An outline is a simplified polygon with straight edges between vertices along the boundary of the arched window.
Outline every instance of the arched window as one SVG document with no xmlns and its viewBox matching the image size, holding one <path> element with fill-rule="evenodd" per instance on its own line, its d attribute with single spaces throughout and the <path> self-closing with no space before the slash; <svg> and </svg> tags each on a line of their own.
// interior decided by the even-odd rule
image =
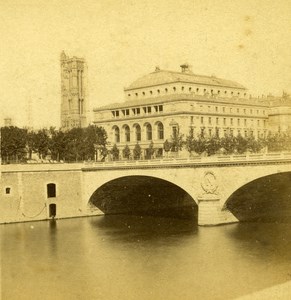
<svg viewBox="0 0 291 300">
<path fill-rule="evenodd" d="M 160 121 L 157 126 L 157 133 L 158 139 L 162 140 L 163 138 L 164 140 L 164 127 L 162 123 Z"/>
<path fill-rule="evenodd" d="M 56 197 L 56 185 L 54 183 L 50 183 L 48 184 L 47 185 L 47 198 L 51 198 Z"/>
<path fill-rule="evenodd" d="M 114 129 L 114 137 L 115 143 L 119 143 L 120 141 L 120 131 L 118 127 L 116 126 Z"/>
<path fill-rule="evenodd" d="M 124 128 L 125 138 L 125 142 L 130 142 L 130 129 L 128 125 L 127 124 Z"/>
<path fill-rule="evenodd" d="M 141 141 L 141 129 L 140 125 L 136 125 L 135 128 L 136 141 Z"/>
<path fill-rule="evenodd" d="M 146 136 L 147 140 L 152 140 L 152 128 L 151 124 L 147 124 L 146 127 Z"/>
</svg>

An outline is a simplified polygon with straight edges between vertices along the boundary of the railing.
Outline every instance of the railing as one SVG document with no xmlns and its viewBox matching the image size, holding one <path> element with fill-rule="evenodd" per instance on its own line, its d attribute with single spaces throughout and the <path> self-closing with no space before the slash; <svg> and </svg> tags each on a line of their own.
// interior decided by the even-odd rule
<svg viewBox="0 0 291 300">
<path fill-rule="evenodd" d="M 274 161 L 291 160 L 291 152 L 289 153 L 277 153 L 255 154 L 234 155 L 212 156 L 207 157 L 199 156 L 195 156 L 187 158 L 168 158 L 145 160 L 129 160 L 121 161 L 99 162 L 88 162 L 84 163 L 85 168 L 88 167 L 97 167 L 99 168 L 133 166 L 144 166 L 153 165 L 151 166 L 160 165 L 174 165 L 193 164 L 214 163 L 233 162 L 237 163 L 242 162 L 252 162 L 259 161 L 257 162 L 270 161 Z"/>
</svg>

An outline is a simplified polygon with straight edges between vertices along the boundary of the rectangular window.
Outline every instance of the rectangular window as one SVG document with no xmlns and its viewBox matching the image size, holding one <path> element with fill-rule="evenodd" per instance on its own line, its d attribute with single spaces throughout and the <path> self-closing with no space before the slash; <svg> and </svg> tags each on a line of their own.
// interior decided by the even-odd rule
<svg viewBox="0 0 291 300">
<path fill-rule="evenodd" d="M 225 112 L 225 107 L 223 107 L 223 112 Z"/>
<path fill-rule="evenodd" d="M 244 119 L 244 126 L 247 126 L 247 119 Z"/>
<path fill-rule="evenodd" d="M 194 118 L 195 117 L 191 116 L 191 124 L 195 123 L 194 122 Z"/>
<path fill-rule="evenodd" d="M 240 126 L 240 119 L 237 120 L 237 125 Z"/>
<path fill-rule="evenodd" d="M 111 111 L 113 116 L 114 118 L 115 116 L 115 111 Z"/>
<path fill-rule="evenodd" d="M 136 109 L 134 108 L 133 107 L 132 111 L 135 116 L 136 114 Z"/>
<path fill-rule="evenodd" d="M 237 113 L 241 112 L 240 111 L 239 107 L 238 109 L 237 107 Z"/>
<path fill-rule="evenodd" d="M 219 119 L 220 118 L 216 117 L 216 125 L 220 124 L 219 123 Z"/>
<path fill-rule="evenodd" d="M 218 111 L 218 107 L 216 105 L 215 109 L 217 113 Z"/>
<path fill-rule="evenodd" d="M 116 117 L 119 117 L 119 111 L 116 111 L 115 113 Z"/>
<path fill-rule="evenodd" d="M 230 124 L 233 125 L 233 118 L 230 119 Z"/>
<path fill-rule="evenodd" d="M 211 118 L 211 117 L 209 117 L 208 122 L 210 125 L 212 121 Z"/>
<path fill-rule="evenodd" d="M 159 112 L 163 112 L 163 105 L 159 105 Z"/>
<path fill-rule="evenodd" d="M 260 120 L 257 120 L 257 125 L 259 128 L 260 124 Z"/>
<path fill-rule="evenodd" d="M 226 118 L 223 118 L 223 125 L 226 125 Z"/>
<path fill-rule="evenodd" d="M 129 114 L 129 109 L 125 109 L 127 110 L 124 112 L 126 112 L 126 116 L 130 115 Z"/>
<path fill-rule="evenodd" d="M 139 115 L 140 113 L 140 108 L 136 108 L 136 114 Z"/>
<path fill-rule="evenodd" d="M 151 107 L 147 107 L 147 111 L 150 115 L 151 111 Z"/>
<path fill-rule="evenodd" d="M 201 124 L 203 124 L 203 117 L 201 117 Z"/>
</svg>

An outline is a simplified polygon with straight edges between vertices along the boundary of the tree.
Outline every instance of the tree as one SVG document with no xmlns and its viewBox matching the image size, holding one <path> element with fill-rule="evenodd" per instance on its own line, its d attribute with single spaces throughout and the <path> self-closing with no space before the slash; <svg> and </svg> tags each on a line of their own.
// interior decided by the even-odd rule
<svg viewBox="0 0 291 300">
<path fill-rule="evenodd" d="M 112 157 L 114 161 L 117 160 L 119 160 L 119 150 L 116 144 L 114 144 L 112 149 L 111 150 Z"/>
<path fill-rule="evenodd" d="M 18 127 L 11 126 L 9 127 L 5 127 L 1 128 L 1 153 L 2 161 L 5 163 L 16 162 L 16 163 L 24 159 L 26 155 L 27 151 L 26 149 L 27 139 L 27 130 L 18 128 Z"/>
<path fill-rule="evenodd" d="M 129 159 L 131 154 L 131 153 L 130 149 L 128 145 L 127 144 L 123 150 L 123 157 L 127 159 Z"/>
<path fill-rule="evenodd" d="M 163 146 L 164 150 L 167 154 L 168 157 L 168 152 L 171 150 L 172 146 L 170 142 L 166 139 Z"/>
<path fill-rule="evenodd" d="M 226 154 L 233 154 L 235 152 L 236 146 L 236 138 L 232 135 L 227 135 L 221 139 L 221 147 L 225 149 Z"/>
<path fill-rule="evenodd" d="M 150 159 L 152 159 L 154 154 L 155 154 L 154 144 L 152 140 L 149 145 L 148 151 L 148 155 Z"/>
<path fill-rule="evenodd" d="M 184 135 L 179 133 L 179 128 L 178 128 L 176 133 L 175 134 L 171 136 L 172 144 L 171 151 L 176 152 L 180 151 L 181 150 L 182 150 L 184 143 L 183 139 Z"/>
<path fill-rule="evenodd" d="M 134 148 L 133 151 L 133 156 L 135 160 L 137 160 L 141 158 L 142 151 L 141 146 L 137 143 Z"/>
<path fill-rule="evenodd" d="M 217 136 L 212 136 L 207 139 L 206 138 L 205 145 L 205 151 L 207 152 L 208 156 L 216 154 L 221 147 L 221 142 L 218 136 L 216 135 Z"/>
<path fill-rule="evenodd" d="M 194 151 L 194 145 L 195 141 L 194 134 L 194 130 L 191 126 L 191 128 L 188 135 L 186 137 L 185 144 L 186 148 L 190 155 L 191 155 L 192 151 Z"/>
</svg>

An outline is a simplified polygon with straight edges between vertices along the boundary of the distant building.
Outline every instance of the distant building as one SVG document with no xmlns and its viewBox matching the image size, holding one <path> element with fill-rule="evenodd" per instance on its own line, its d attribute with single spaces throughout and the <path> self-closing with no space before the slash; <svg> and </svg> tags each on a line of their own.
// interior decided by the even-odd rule
<svg viewBox="0 0 291 300">
<path fill-rule="evenodd" d="M 170 141 L 172 137 L 178 134 L 184 134 L 184 138 L 192 128 L 195 136 L 202 134 L 206 136 L 217 135 L 221 137 L 228 134 L 235 135 L 261 137 L 265 136 L 270 129 L 268 123 L 272 124 L 271 130 L 276 130 L 281 119 L 275 116 L 275 108 L 270 109 L 270 103 L 267 99 L 250 97 L 246 88 L 240 84 L 232 81 L 211 76 L 203 76 L 194 74 L 186 64 L 183 64 L 180 72 L 162 70 L 157 67 L 155 71 L 138 79 L 124 89 L 126 102 L 117 103 L 93 109 L 94 117 L 94 124 L 104 127 L 108 134 L 108 139 L 111 145 L 115 144 L 122 150 L 126 144 L 132 149 L 138 142 L 144 151 L 144 157 L 148 156 L 149 143 L 153 142 L 157 157 L 163 155 L 163 145 L 166 139 Z"/>
<path fill-rule="evenodd" d="M 73 57 L 71 58 L 67 56 L 63 50 L 60 57 L 61 69 L 61 126 L 62 130 L 68 130 L 75 127 L 83 127 L 87 126 L 87 117 L 86 113 L 87 109 L 87 66 L 85 60 L 82 58 Z"/>
<path fill-rule="evenodd" d="M 14 126 L 13 125 L 12 118 L 8 117 L 6 118 L 4 118 L 4 127 Z"/>
</svg>

